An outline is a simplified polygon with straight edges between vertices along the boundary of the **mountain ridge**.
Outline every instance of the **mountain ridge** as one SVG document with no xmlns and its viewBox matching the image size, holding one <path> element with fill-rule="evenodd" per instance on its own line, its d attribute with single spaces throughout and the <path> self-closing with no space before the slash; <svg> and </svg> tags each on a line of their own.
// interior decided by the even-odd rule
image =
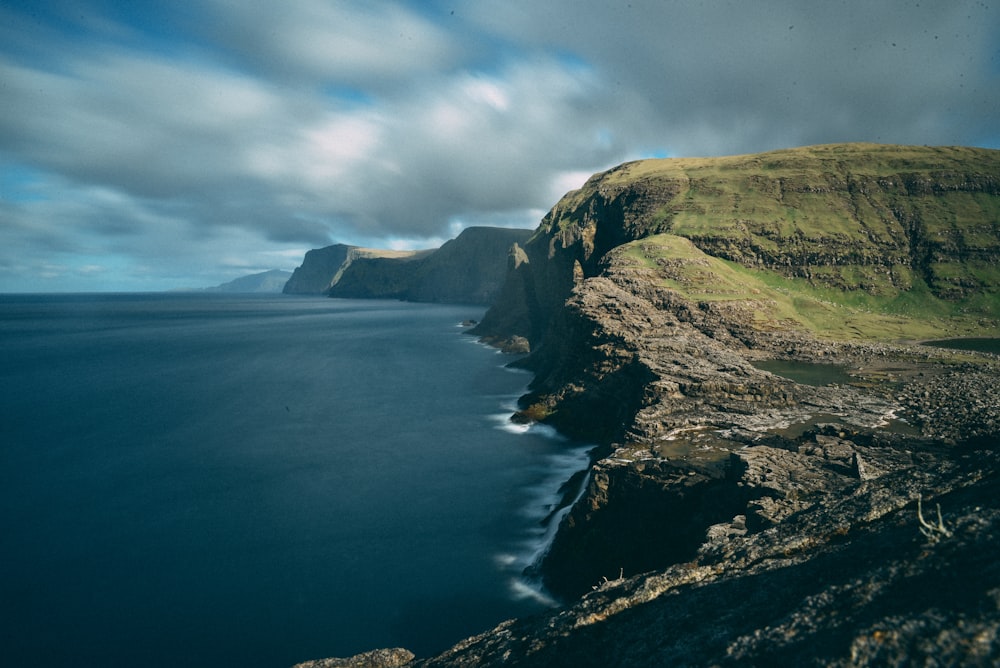
<svg viewBox="0 0 1000 668">
<path fill-rule="evenodd" d="M 490 305 L 498 294 L 506 277 L 506 255 L 511 246 L 528 238 L 533 231 L 527 229 L 486 227 L 469 227 L 437 249 L 410 260 L 376 257 L 359 260 L 347 267 L 340 278 L 328 291 L 329 296 L 348 298 L 389 298 L 420 302 L 462 303 Z"/>
</svg>

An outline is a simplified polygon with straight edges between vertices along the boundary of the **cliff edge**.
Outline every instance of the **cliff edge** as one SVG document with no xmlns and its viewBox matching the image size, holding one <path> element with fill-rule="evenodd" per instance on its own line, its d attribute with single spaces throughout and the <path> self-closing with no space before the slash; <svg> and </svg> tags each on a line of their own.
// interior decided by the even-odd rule
<svg viewBox="0 0 1000 668">
<path fill-rule="evenodd" d="M 531 234 L 531 230 L 487 227 L 469 227 L 437 249 L 412 258 L 372 257 L 357 260 L 347 267 L 328 291 L 329 296 L 348 298 L 389 298 L 420 302 L 461 303 L 491 305 L 506 280 L 506 256 L 512 245 L 525 241 Z"/>
<path fill-rule="evenodd" d="M 399 251 L 365 248 L 341 244 L 336 244 L 326 247 L 307 251 L 301 265 L 295 269 L 282 290 L 283 294 L 319 295 L 326 294 L 332 286 L 337 284 L 346 270 L 356 261 L 374 258 L 391 258 L 401 261 L 411 260 L 422 256 L 429 251 Z"/>
<path fill-rule="evenodd" d="M 303 261 L 286 283 L 283 290 L 284 294 L 308 294 L 357 299 L 396 299 L 419 302 L 460 303 L 490 305 L 496 299 L 507 277 L 507 253 L 512 246 L 527 240 L 533 231 L 523 229 L 484 227 L 469 227 L 439 248 L 415 251 L 398 251 L 371 249 L 339 244 L 308 251 Z"/>
</svg>

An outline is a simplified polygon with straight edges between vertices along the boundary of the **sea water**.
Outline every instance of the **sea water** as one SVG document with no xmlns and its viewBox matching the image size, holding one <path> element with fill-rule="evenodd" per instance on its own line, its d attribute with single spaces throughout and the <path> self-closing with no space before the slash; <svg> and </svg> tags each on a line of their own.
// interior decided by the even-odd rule
<svg viewBox="0 0 1000 668">
<path fill-rule="evenodd" d="M 0 645 L 5 665 L 286 666 L 305 659 L 348 655 L 378 647 L 402 646 L 426 656 L 506 619 L 538 611 L 547 604 L 542 593 L 519 575 L 552 533 L 543 523 L 560 497 L 559 486 L 587 463 L 587 447 L 565 442 L 547 430 L 517 428 L 506 420 L 531 377 L 504 366 L 513 359 L 476 343 L 458 324 L 482 316 L 481 308 L 299 297 L 144 295 L 0 295 Z"/>
</svg>

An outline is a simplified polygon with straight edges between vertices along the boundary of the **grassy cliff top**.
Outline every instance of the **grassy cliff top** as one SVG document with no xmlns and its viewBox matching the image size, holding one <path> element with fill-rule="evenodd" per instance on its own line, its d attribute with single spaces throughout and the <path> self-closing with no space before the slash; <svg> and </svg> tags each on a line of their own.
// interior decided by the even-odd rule
<svg viewBox="0 0 1000 668">
<path fill-rule="evenodd" d="M 1000 150 L 966 147 L 939 147 L 894 145 L 863 143 L 842 143 L 785 149 L 762 153 L 720 157 L 651 159 L 629 162 L 592 177 L 592 181 L 612 185 L 650 178 L 733 178 L 734 173 L 749 172 L 777 177 L 817 176 L 832 173 L 855 173 L 878 177 L 898 174 L 948 170 L 960 172 L 978 168 L 995 175 L 1000 174 Z"/>
<path fill-rule="evenodd" d="M 538 243 L 558 234 L 564 246 L 580 242 L 591 262 L 626 244 L 625 255 L 654 267 L 662 284 L 697 300 L 761 299 L 774 312 L 761 318 L 804 327 L 837 338 L 913 339 L 947 335 L 996 335 L 1000 316 L 1000 151 L 980 148 L 905 146 L 869 144 L 832 144 L 729 157 L 656 159 L 631 162 L 593 176 L 581 189 L 567 194 L 544 219 L 535 237 Z"/>
<path fill-rule="evenodd" d="M 727 157 L 651 159 L 629 162 L 592 176 L 581 189 L 567 193 L 554 209 L 556 221 L 577 210 L 597 193 L 608 198 L 623 190 L 639 188 L 657 194 L 655 210 L 648 211 L 647 225 L 661 227 L 667 223 L 701 229 L 723 226 L 732 219 L 772 219 L 787 222 L 786 231 L 827 230 L 830 224 L 845 216 L 873 218 L 871 207 L 879 206 L 878 195 L 929 195 L 949 191 L 993 189 L 1000 187 L 1000 150 L 963 147 L 927 147 L 855 143 L 822 145 Z M 854 204 L 847 209 L 830 204 L 831 195 L 839 195 Z M 876 201 L 865 203 L 874 193 Z"/>
</svg>

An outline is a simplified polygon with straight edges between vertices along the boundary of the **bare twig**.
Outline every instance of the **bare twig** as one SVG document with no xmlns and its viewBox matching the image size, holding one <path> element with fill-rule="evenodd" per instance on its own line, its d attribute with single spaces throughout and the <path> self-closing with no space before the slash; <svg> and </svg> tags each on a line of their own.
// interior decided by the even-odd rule
<svg viewBox="0 0 1000 668">
<path fill-rule="evenodd" d="M 918 520 L 920 524 L 920 531 L 931 543 L 935 543 L 944 537 L 950 537 L 953 533 L 944 525 L 940 504 L 936 504 L 938 520 L 936 525 L 927 522 L 923 516 L 922 511 L 922 498 L 918 495 Z"/>
<path fill-rule="evenodd" d="M 623 575 L 624 569 L 620 568 L 620 573 L 617 579 L 613 581 L 608 579 L 607 576 L 603 576 L 601 580 L 597 584 L 592 586 L 592 590 L 596 590 L 602 587 L 602 586 L 611 582 L 619 582 L 623 581 Z"/>
</svg>

